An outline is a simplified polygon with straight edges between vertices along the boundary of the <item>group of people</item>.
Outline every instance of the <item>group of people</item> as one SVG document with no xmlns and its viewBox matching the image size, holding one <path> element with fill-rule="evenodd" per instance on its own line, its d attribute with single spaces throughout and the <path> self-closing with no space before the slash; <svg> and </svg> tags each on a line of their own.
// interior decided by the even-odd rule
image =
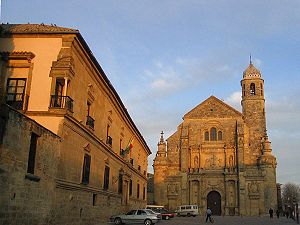
<svg viewBox="0 0 300 225">
<path fill-rule="evenodd" d="M 208 207 L 206 211 L 206 224 L 209 220 L 209 222 L 213 223 L 214 221 L 212 217 L 212 212 L 210 208 Z M 274 218 L 273 217 L 274 211 L 271 207 L 269 210 L 270 219 Z M 280 210 L 278 209 L 277 208 L 276 213 L 277 218 L 281 217 L 280 216 Z"/>
<path fill-rule="evenodd" d="M 283 216 L 286 216 L 286 218 L 292 218 L 292 212 L 291 214 L 289 210 L 285 210 L 287 211 L 283 211 Z M 269 210 L 270 219 L 274 218 L 273 217 L 274 211 L 271 207 Z M 275 213 L 276 213 L 277 218 L 281 217 L 280 216 L 280 211 L 278 208 Z"/>
</svg>

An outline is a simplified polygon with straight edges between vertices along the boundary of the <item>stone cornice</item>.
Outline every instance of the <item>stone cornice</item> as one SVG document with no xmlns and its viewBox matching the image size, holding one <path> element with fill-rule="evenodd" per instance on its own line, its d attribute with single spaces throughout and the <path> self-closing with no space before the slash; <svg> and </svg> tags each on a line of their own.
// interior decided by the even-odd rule
<svg viewBox="0 0 300 225">
<path fill-rule="evenodd" d="M 15 51 L 11 52 L 0 52 L 0 54 L 3 60 L 6 61 L 14 59 L 15 60 L 27 60 L 29 64 L 30 62 L 31 64 L 31 60 L 35 57 L 35 54 L 31 52 L 23 51 Z"/>
</svg>

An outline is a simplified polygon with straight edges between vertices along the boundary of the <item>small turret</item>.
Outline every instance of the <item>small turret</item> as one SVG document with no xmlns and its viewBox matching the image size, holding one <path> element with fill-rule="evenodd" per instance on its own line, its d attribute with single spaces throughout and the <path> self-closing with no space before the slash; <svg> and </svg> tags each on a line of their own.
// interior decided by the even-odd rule
<svg viewBox="0 0 300 225">
<path fill-rule="evenodd" d="M 272 154 L 271 142 L 269 140 L 266 132 L 265 131 L 265 135 L 262 140 L 262 154 L 260 158 L 259 159 L 259 164 L 262 165 L 269 165 L 276 166 L 277 164 L 276 159 Z"/>
<path fill-rule="evenodd" d="M 157 158 L 162 157 L 164 157 L 165 159 L 166 155 L 166 142 L 164 140 L 163 134 L 164 134 L 162 130 L 160 140 L 158 144 L 158 150 L 156 156 Z"/>
</svg>

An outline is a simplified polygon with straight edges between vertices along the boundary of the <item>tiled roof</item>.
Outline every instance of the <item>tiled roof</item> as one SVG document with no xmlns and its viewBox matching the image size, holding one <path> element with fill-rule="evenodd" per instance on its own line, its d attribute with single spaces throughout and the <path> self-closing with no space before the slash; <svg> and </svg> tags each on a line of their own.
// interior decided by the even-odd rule
<svg viewBox="0 0 300 225">
<path fill-rule="evenodd" d="M 243 78 L 251 78 L 249 79 L 256 77 L 260 78 L 261 76 L 261 74 L 259 70 L 250 62 L 249 66 L 247 68 L 243 73 Z"/>
<path fill-rule="evenodd" d="M 36 24 L 1 24 L 0 26 L 0 30 L 2 34 L 22 34 L 26 33 L 28 34 L 47 33 L 79 33 L 79 31 L 75 29 L 66 28 L 57 26 L 56 25 Z"/>
</svg>

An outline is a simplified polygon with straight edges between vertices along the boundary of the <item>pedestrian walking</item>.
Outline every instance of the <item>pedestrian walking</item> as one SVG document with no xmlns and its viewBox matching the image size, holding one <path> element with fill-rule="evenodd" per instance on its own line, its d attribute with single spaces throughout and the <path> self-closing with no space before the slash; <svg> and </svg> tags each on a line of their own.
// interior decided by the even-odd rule
<svg viewBox="0 0 300 225">
<path fill-rule="evenodd" d="M 285 213 L 287 219 L 288 217 L 289 219 L 289 211 L 287 209 Z"/>
<path fill-rule="evenodd" d="M 212 212 L 210 208 L 208 207 L 206 211 L 206 224 L 208 220 L 212 223 L 213 223 L 212 214 Z"/>
<path fill-rule="evenodd" d="M 270 219 L 274 218 L 273 217 L 273 209 L 271 207 L 269 210 Z"/>
<path fill-rule="evenodd" d="M 277 209 L 276 212 L 277 217 L 279 220 L 280 213 L 279 209 Z"/>
</svg>

